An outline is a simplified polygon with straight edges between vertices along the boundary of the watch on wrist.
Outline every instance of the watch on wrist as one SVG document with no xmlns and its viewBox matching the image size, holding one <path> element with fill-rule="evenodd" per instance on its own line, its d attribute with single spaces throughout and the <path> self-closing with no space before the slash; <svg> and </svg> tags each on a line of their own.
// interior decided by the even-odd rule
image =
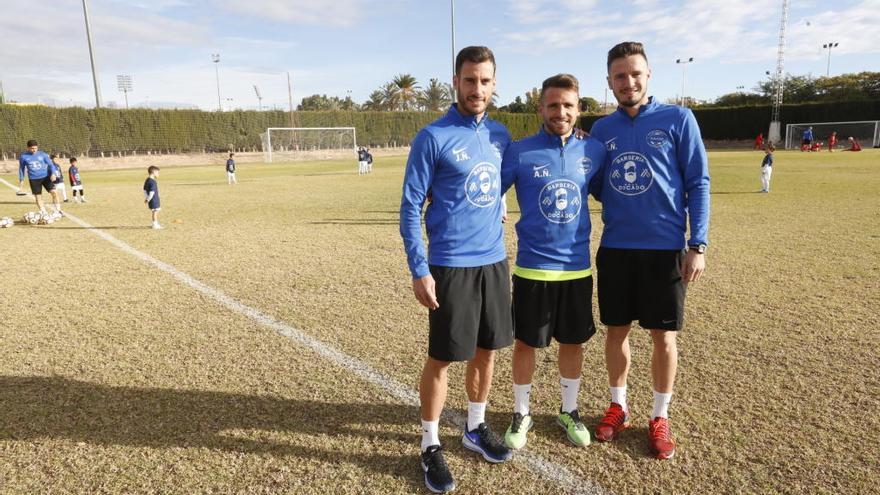
<svg viewBox="0 0 880 495">
<path fill-rule="evenodd" d="M 704 254 L 706 252 L 707 246 L 706 244 L 696 244 L 692 245 L 689 245 L 687 249 L 695 251 L 700 254 Z"/>
</svg>

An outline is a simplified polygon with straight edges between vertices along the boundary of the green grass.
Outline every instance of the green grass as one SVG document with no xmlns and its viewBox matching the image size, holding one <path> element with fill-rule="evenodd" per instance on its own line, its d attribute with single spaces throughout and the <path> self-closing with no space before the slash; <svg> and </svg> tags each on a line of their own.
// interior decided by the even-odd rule
<svg viewBox="0 0 880 495">
<path fill-rule="evenodd" d="M 0 308 L 0 493 L 410 493 L 423 491 L 417 458 L 418 411 L 280 336 L 219 305 L 67 220 L 48 226 L 22 226 L 0 231 Z M 670 414 L 679 445 L 675 460 L 660 463 L 649 456 L 645 438 L 651 402 L 648 335 L 634 331 L 630 394 L 635 426 L 614 443 L 572 449 L 554 423 L 559 397 L 554 351 L 540 353 L 532 403 L 536 424 L 526 448 L 618 493 L 861 493 L 877 491 L 880 436 L 880 380 L 876 371 L 880 346 L 880 152 L 859 153 L 777 152 L 771 194 L 758 194 L 761 155 L 757 152 L 711 152 L 713 188 L 708 269 L 702 281 L 689 287 L 686 328 L 679 337 L 680 369 Z M 160 178 L 163 231 L 149 231 L 149 215 L 142 198 L 143 169 L 97 172 L 81 167 L 89 204 L 67 204 L 68 211 L 144 252 L 363 361 L 415 390 L 427 344 L 426 313 L 414 300 L 397 225 L 404 157 L 379 159 L 371 176 L 358 177 L 354 163 L 241 164 L 238 187 L 226 187 L 223 167 L 164 168 Z M 462 447 L 455 429 L 446 424 L 440 431 L 461 493 L 554 493 L 557 488 L 517 464 L 490 466 Z M 588 426 L 594 425 L 609 400 L 600 333 L 588 343 L 579 408 Z M 510 349 L 499 353 L 488 418 L 498 432 L 506 428 L 512 406 Z M 34 206 L 0 185 L 0 216 L 20 217 Z M 463 366 L 452 367 L 448 408 L 464 409 Z M 591 203 L 596 243 L 601 226 L 597 205 Z M 515 232 L 507 228 L 508 253 L 515 253 Z M 518 209 L 510 196 L 514 222 Z"/>
</svg>

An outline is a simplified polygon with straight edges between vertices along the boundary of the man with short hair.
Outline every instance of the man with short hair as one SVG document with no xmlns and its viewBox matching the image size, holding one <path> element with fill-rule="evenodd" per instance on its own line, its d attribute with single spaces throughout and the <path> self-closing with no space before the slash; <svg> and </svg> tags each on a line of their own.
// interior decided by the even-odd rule
<svg viewBox="0 0 880 495">
<path fill-rule="evenodd" d="M 39 212 L 46 214 L 42 199 L 42 190 L 44 189 L 52 195 L 55 213 L 62 214 L 59 198 L 55 189 L 55 175 L 54 170 L 55 166 L 47 154 L 39 150 L 39 143 L 32 139 L 27 142 L 27 150 L 21 154 L 19 161 L 19 191 L 23 189 L 25 173 L 27 174 L 31 192 L 34 196 Z"/>
<path fill-rule="evenodd" d="M 444 459 L 439 439 L 439 421 L 447 393 L 447 371 L 452 362 L 467 361 L 465 386 L 468 398 L 468 415 L 462 443 L 491 463 L 505 462 L 512 453 L 489 427 L 484 418 L 493 374 L 495 350 L 509 346 L 513 339 L 510 305 L 509 275 L 501 221 L 500 182 L 501 158 L 510 141 L 508 130 L 485 115 L 495 88 L 495 58 L 490 49 L 480 46 L 469 46 L 457 54 L 453 79 L 457 100 L 445 115 L 422 129 L 413 141 L 405 172 L 400 212 L 400 226 L 416 299 L 429 310 L 428 356 L 423 369 L 419 388 L 422 431 L 421 462 L 427 488 L 438 494 L 454 489 L 455 484 Z M 427 252 L 422 238 L 421 213 L 429 194 L 431 199 L 424 213 L 428 241 Z"/>
<path fill-rule="evenodd" d="M 804 151 L 811 151 L 813 137 L 813 133 L 812 126 L 809 126 L 803 133 L 802 145 L 801 150 Z"/>
<path fill-rule="evenodd" d="M 675 443 L 670 430 L 668 413 L 678 362 L 676 335 L 683 326 L 685 294 L 688 284 L 699 279 L 704 270 L 709 220 L 709 178 L 707 157 L 696 120 L 689 109 L 660 103 L 646 93 L 651 73 L 642 43 L 623 42 L 610 49 L 607 60 L 608 84 L 619 104 L 617 111 L 597 121 L 592 128 L 592 135 L 604 143 L 608 152 L 599 195 L 602 203 L 604 228 L 596 259 L 600 320 L 607 326 L 606 357 L 612 403 L 594 432 L 597 440 L 610 441 L 629 425 L 630 412 L 626 399 L 630 354 L 628 335 L 634 320 L 650 332 L 653 343 L 652 366 L 654 405 L 648 432 L 651 448 L 658 459 L 671 458 L 675 452 Z M 684 242 L 689 222 L 690 240 Z"/>
<path fill-rule="evenodd" d="M 559 74 L 544 80 L 538 106 L 544 124 L 537 134 L 511 144 L 504 156 L 502 167 L 502 192 L 514 184 L 522 218 L 516 223 L 518 243 L 517 259 L 513 271 L 513 306 L 515 341 L 513 353 L 514 409 L 512 421 L 505 435 L 505 444 L 514 449 L 524 448 L 532 423 L 529 402 L 535 366 L 535 349 L 548 347 L 554 338 L 559 343 L 558 366 L 560 377 L 561 405 L 556 419 L 571 443 L 582 448 L 590 444 L 590 433 L 580 420 L 577 405 L 583 361 L 583 346 L 595 332 L 592 310 L 593 281 L 590 260 L 590 239 L 591 225 L 587 201 L 589 185 L 605 161 L 606 153 L 603 143 L 591 138 L 578 138 L 574 133 L 579 117 L 579 83 L 571 74 Z"/>
</svg>

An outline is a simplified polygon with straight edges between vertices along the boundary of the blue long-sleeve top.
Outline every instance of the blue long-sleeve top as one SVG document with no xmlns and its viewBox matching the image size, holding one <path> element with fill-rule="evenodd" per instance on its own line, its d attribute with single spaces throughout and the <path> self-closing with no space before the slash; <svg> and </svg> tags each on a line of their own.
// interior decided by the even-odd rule
<svg viewBox="0 0 880 495">
<path fill-rule="evenodd" d="M 502 192 L 514 184 L 522 218 L 516 223 L 518 246 L 515 273 L 526 278 L 538 278 L 543 280 L 564 278 L 561 274 L 548 272 L 570 272 L 590 269 L 590 241 L 591 223 L 587 201 L 590 184 L 605 163 L 606 151 L 602 142 L 592 138 L 579 139 L 571 134 L 564 143 L 560 136 L 547 133 L 543 127 L 537 134 L 512 143 L 508 148 L 502 163 Z"/>
<path fill-rule="evenodd" d="M 454 103 L 445 115 L 422 129 L 413 140 L 405 172 L 400 210 L 400 229 L 410 271 L 414 279 L 429 275 L 429 265 L 452 267 L 475 267 L 499 262 L 507 258 L 503 238 L 500 172 L 502 155 L 510 142 L 509 133 L 503 125 L 484 116 L 479 122 L 475 116 L 461 115 Z M 430 200 L 425 211 L 425 225 L 428 241 L 427 250 L 422 238 L 421 223 L 422 208 L 430 195 Z"/>
<path fill-rule="evenodd" d="M 54 167 L 54 165 L 48 155 L 40 150 L 33 153 L 28 151 L 21 154 L 19 161 L 19 181 L 23 181 L 26 173 L 30 180 L 43 179 L 50 175 Z"/>
<path fill-rule="evenodd" d="M 689 109 L 657 103 L 652 96 L 635 117 L 630 117 L 623 108 L 595 122 L 592 129 L 592 136 L 602 141 L 608 152 L 599 195 L 603 205 L 604 228 L 600 246 L 631 249 L 681 249 L 685 247 L 685 239 L 688 221 L 690 225 L 689 245 L 708 244 L 708 235 L 710 204 L 710 181 L 707 156 L 695 117 Z"/>
</svg>

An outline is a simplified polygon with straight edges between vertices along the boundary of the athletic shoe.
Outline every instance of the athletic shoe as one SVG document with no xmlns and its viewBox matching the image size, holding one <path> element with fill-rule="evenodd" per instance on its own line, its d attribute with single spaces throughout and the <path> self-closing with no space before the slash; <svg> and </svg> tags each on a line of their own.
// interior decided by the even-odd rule
<svg viewBox="0 0 880 495">
<path fill-rule="evenodd" d="M 581 421 L 577 409 L 570 412 L 560 412 L 557 417 L 557 423 L 565 432 L 570 442 L 579 447 L 587 447 L 590 443 L 590 435 L 588 430 Z"/>
<path fill-rule="evenodd" d="M 675 442 L 671 435 L 668 418 L 657 417 L 649 422 L 649 432 L 648 432 L 651 448 L 657 459 L 670 459 L 674 456 L 675 450 Z"/>
<path fill-rule="evenodd" d="M 79 200 L 83 203 L 86 203 L 87 202 L 85 198 L 81 198 L 81 200 Z"/>
<path fill-rule="evenodd" d="M 465 430 L 462 439 L 463 446 L 482 455 L 485 460 L 492 463 L 500 463 L 509 460 L 512 454 L 510 450 L 489 427 L 485 422 L 473 430 L 469 431 Z"/>
<path fill-rule="evenodd" d="M 512 421 L 505 434 L 504 440 L 506 445 L 512 449 L 520 449 L 525 446 L 527 439 L 527 433 L 532 428 L 533 424 L 531 415 L 523 415 L 519 413 L 514 413 Z"/>
<path fill-rule="evenodd" d="M 157 222 L 152 224 L 152 229 L 162 229 L 163 227 Z"/>
<path fill-rule="evenodd" d="M 433 445 L 428 447 L 425 451 L 421 453 L 421 463 L 424 473 L 425 486 L 433 493 L 445 493 L 455 489 L 455 483 L 449 470 L 442 452 L 442 447 L 439 445 Z"/>
<path fill-rule="evenodd" d="M 69 203 L 69 199 L 64 199 L 63 202 L 65 203 Z"/>
<path fill-rule="evenodd" d="M 607 409 L 603 418 L 596 427 L 595 434 L 595 438 L 599 441 L 611 441 L 616 438 L 619 433 L 630 426 L 629 409 L 625 410 L 618 404 L 612 402 L 609 408 Z"/>
</svg>

